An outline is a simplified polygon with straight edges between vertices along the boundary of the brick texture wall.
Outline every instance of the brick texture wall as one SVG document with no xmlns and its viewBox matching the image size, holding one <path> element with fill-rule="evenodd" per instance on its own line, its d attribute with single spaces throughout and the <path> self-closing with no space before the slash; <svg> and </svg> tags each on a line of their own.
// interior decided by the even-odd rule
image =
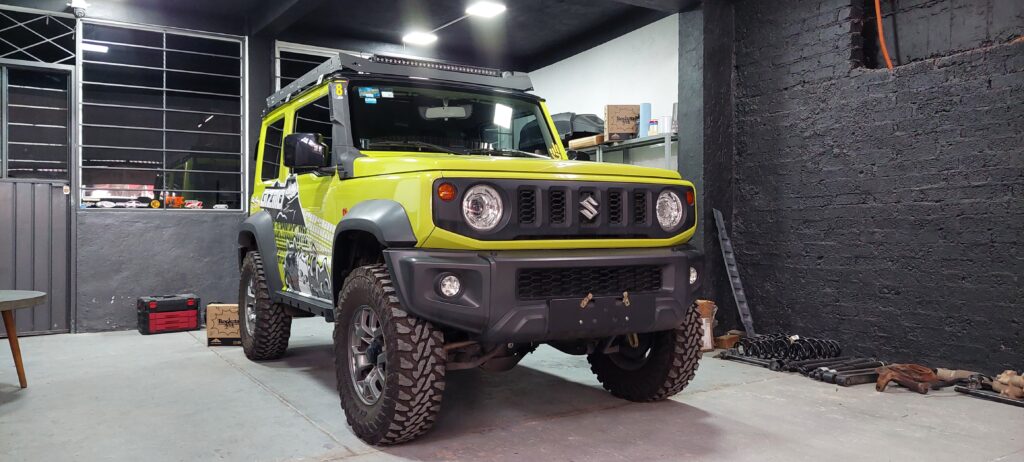
<svg viewBox="0 0 1024 462">
<path fill-rule="evenodd" d="M 1024 368 L 1024 248 L 1020 242 L 1024 234 L 1024 41 L 1012 38 L 1024 31 L 1022 23 L 1002 41 L 896 67 L 895 71 L 862 68 L 857 61 L 864 2 L 855 0 L 745 0 L 735 3 L 735 124 L 736 136 L 733 232 L 739 263 L 756 321 L 765 332 L 788 332 L 837 338 L 852 352 L 940 366 L 974 368 L 988 372 Z"/>
</svg>

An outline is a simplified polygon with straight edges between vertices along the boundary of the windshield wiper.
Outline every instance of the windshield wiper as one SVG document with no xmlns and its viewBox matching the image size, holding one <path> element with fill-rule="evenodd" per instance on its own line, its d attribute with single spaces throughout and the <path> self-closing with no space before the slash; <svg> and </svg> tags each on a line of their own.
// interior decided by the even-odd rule
<svg viewBox="0 0 1024 462">
<path fill-rule="evenodd" d="M 386 141 L 372 142 L 368 143 L 368 147 L 377 146 L 408 146 L 431 149 L 440 152 L 458 155 L 465 155 L 469 153 L 451 148 L 431 143 L 419 141 L 408 140 L 406 141 Z"/>
<path fill-rule="evenodd" d="M 551 159 L 551 157 L 546 155 L 538 154 L 516 149 L 473 149 L 468 151 L 471 153 L 493 153 L 503 155 L 517 155 L 521 157 L 531 157 L 545 159 Z"/>
</svg>

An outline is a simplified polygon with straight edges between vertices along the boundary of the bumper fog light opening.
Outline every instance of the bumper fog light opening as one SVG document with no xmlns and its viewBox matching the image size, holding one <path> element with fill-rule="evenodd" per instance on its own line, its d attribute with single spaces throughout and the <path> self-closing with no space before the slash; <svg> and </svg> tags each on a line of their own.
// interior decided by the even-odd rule
<svg viewBox="0 0 1024 462">
<path fill-rule="evenodd" d="M 461 282 L 459 278 L 453 274 L 449 273 L 441 276 L 438 281 L 438 285 L 437 289 L 440 294 L 441 295 L 447 298 L 453 298 L 457 296 L 461 293 Z"/>
<path fill-rule="evenodd" d="M 698 273 L 696 268 L 694 267 L 690 267 L 689 270 L 689 281 L 690 285 L 694 285 L 697 282 L 698 278 Z"/>
</svg>

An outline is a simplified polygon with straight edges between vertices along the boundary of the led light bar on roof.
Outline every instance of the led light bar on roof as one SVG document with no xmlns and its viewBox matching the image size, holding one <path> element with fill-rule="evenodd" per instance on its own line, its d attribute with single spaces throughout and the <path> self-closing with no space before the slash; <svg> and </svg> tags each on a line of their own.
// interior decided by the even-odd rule
<svg viewBox="0 0 1024 462">
<path fill-rule="evenodd" d="M 398 57 L 374 55 L 370 59 L 371 61 L 383 64 L 398 65 L 412 67 L 428 68 L 438 70 L 488 76 L 501 77 L 503 73 L 497 69 L 437 62 L 411 59 Z"/>
</svg>

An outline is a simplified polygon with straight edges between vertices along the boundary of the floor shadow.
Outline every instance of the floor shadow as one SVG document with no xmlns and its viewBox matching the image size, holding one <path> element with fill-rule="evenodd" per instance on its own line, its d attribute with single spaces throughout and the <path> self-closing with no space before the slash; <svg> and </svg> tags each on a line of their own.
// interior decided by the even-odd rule
<svg viewBox="0 0 1024 462">
<path fill-rule="evenodd" d="M 0 406 L 2 406 L 13 402 L 22 397 L 24 389 L 20 388 L 20 386 L 10 384 L 0 383 Z"/>
</svg>

